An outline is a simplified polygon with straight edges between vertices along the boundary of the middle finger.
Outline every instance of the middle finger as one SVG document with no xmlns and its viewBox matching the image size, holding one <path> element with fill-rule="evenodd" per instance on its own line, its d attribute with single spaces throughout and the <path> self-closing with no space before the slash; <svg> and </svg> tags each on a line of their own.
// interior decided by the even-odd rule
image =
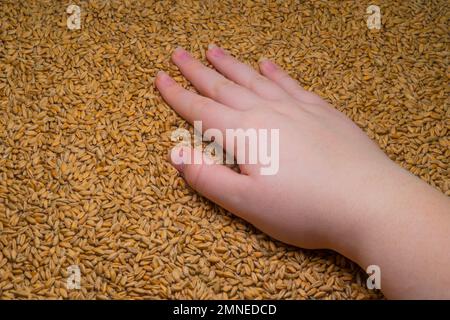
<svg viewBox="0 0 450 320">
<path fill-rule="evenodd" d="M 182 73 L 194 86 L 200 93 L 232 108 L 242 110 L 246 110 L 255 107 L 264 103 L 264 101 L 258 96 L 249 90 L 241 86 L 226 78 L 214 70 L 207 67 L 194 58 L 185 50 L 179 47 L 174 52 L 172 55 L 172 60 L 179 68 Z"/>
</svg>

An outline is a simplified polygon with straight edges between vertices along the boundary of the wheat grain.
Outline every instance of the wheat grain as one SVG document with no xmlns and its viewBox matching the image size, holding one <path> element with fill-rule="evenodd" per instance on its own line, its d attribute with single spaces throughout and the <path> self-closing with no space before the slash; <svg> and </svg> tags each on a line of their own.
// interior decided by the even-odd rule
<svg viewBox="0 0 450 320">
<path fill-rule="evenodd" d="M 447 24 L 449 13 L 446 1 L 387 1 L 380 4 L 384 24 L 380 31 L 367 30 L 365 10 L 370 3 L 363 1 L 267 1 L 263 2 L 219 1 L 99 1 L 80 2 L 82 15 L 81 30 L 69 30 L 66 25 L 66 7 L 55 1 L 5 1 L 0 4 L 0 298 L 141 299 L 213 299 L 361 299 L 380 298 L 381 294 L 365 288 L 363 271 L 341 256 L 330 252 L 301 250 L 274 241 L 193 192 L 166 161 L 166 154 L 171 146 L 170 133 L 177 127 L 189 128 L 162 100 L 152 84 L 157 70 L 166 70 L 186 87 L 187 82 L 170 62 L 170 53 L 177 46 L 184 46 L 205 62 L 205 49 L 209 43 L 217 43 L 245 62 L 255 66 L 261 56 L 275 60 L 306 88 L 322 95 L 364 129 L 392 159 L 450 196 L 449 162 L 450 153 L 447 69 L 449 35 Z M 67 289 L 68 266 L 78 265 L 81 275 L 81 289 Z"/>
</svg>

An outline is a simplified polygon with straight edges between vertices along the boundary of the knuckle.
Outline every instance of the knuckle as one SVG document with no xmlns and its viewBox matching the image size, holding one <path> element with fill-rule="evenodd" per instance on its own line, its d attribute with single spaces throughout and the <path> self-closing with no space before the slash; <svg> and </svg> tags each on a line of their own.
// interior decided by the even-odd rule
<svg viewBox="0 0 450 320">
<path fill-rule="evenodd" d="M 230 89 L 233 84 L 230 80 L 224 79 L 220 79 L 213 83 L 211 90 L 211 93 L 213 97 L 217 97 L 221 95 L 225 92 Z"/>
<path fill-rule="evenodd" d="M 274 77 L 276 82 L 277 81 L 282 82 L 290 78 L 288 74 L 283 71 L 278 70 L 274 72 Z"/>
<path fill-rule="evenodd" d="M 193 98 L 191 102 L 190 109 L 194 110 L 197 109 L 201 111 L 208 107 L 210 103 L 207 99 L 203 97 L 198 96 L 194 98 Z"/>
<path fill-rule="evenodd" d="M 186 61 L 185 64 L 184 68 L 190 73 L 200 72 L 200 70 L 202 67 L 202 65 L 197 61 L 193 59 L 192 60 Z"/>
<path fill-rule="evenodd" d="M 172 85 L 167 89 L 169 90 L 171 95 L 176 96 L 181 96 L 185 93 L 184 92 L 185 89 L 177 85 Z"/>
<path fill-rule="evenodd" d="M 204 165 L 202 164 L 200 165 L 193 165 L 189 173 L 188 179 L 189 183 L 193 189 L 198 190 L 202 190 L 202 188 L 205 182 L 204 181 Z"/>
<path fill-rule="evenodd" d="M 257 75 L 255 76 L 250 78 L 248 82 L 247 87 L 252 90 L 255 91 L 259 88 L 260 88 L 266 84 L 266 78 L 265 78 L 261 75 Z"/>
<path fill-rule="evenodd" d="M 189 109 L 192 113 L 193 117 L 193 120 L 197 120 L 201 119 L 201 117 L 205 109 L 208 108 L 209 102 L 208 100 L 199 96 L 194 98 L 193 98 L 191 102 L 190 101 Z"/>
<path fill-rule="evenodd" d="M 243 112 L 242 112 L 239 118 L 239 123 L 240 127 L 246 129 L 255 127 L 255 120 L 258 116 L 253 112 L 249 111 L 245 111 Z"/>
</svg>

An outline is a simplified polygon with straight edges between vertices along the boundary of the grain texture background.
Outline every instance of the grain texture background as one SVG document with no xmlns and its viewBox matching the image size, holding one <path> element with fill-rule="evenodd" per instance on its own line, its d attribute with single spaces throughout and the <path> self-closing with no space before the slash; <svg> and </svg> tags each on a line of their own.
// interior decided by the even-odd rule
<svg viewBox="0 0 450 320">
<path fill-rule="evenodd" d="M 154 87 L 153 80 L 157 70 L 165 70 L 187 85 L 168 58 L 175 46 L 184 46 L 202 60 L 208 43 L 220 44 L 237 57 L 253 65 L 262 56 L 274 59 L 305 87 L 321 95 L 354 120 L 393 160 L 450 196 L 449 163 L 450 154 L 448 97 L 449 1 L 72 1 L 1 0 L 0 5 L 0 298 L 62 298 L 85 299 L 189 298 L 360 299 L 383 298 L 379 292 L 366 290 L 364 271 L 334 252 L 301 250 L 275 241 L 201 197 L 189 189 L 166 160 L 172 129 L 189 126 L 164 103 Z M 366 25 L 366 7 L 372 3 L 381 6 L 382 30 L 369 30 Z M 70 3 L 81 6 L 81 30 L 68 30 L 66 8 Z M 77 264 L 81 271 L 81 290 L 66 289 L 67 268 Z"/>
</svg>

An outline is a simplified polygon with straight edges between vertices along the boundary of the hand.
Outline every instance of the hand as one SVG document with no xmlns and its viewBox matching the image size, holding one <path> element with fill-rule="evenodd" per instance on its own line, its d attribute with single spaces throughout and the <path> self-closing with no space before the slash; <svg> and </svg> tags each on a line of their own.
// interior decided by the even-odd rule
<svg viewBox="0 0 450 320">
<path fill-rule="evenodd" d="M 179 160 L 196 152 L 185 148 L 172 150 L 171 158 L 174 165 L 195 190 L 277 239 L 301 247 L 334 249 L 364 267 L 375 264 L 380 268 L 383 294 L 391 298 L 450 298 L 450 207 L 448 198 L 388 159 L 370 139 L 350 120 L 318 96 L 301 88 L 297 83 L 271 61 L 263 60 L 260 64 L 261 74 L 234 59 L 220 48 L 213 46 L 207 52 L 207 57 L 217 71 L 207 68 L 181 48 L 175 50 L 172 58 L 183 74 L 197 89 L 201 95 L 184 89 L 162 71 L 157 75 L 156 84 L 163 97 L 179 114 L 190 122 L 202 120 L 203 129 L 216 128 L 223 132 L 227 129 L 279 129 L 279 171 L 274 175 L 261 175 L 262 163 L 240 165 L 240 174 L 220 164 L 190 164 L 193 160 L 180 164 Z"/>
<path fill-rule="evenodd" d="M 271 236 L 284 242 L 307 248 L 333 248 L 339 234 L 350 232 L 360 222 L 361 216 L 357 209 L 373 195 L 367 196 L 372 190 L 366 186 L 368 181 L 381 180 L 393 170 L 391 162 L 367 136 L 350 120 L 317 95 L 303 89 L 291 78 L 271 61 L 265 59 L 259 64 L 262 75 L 250 67 L 236 60 L 219 47 L 213 46 L 207 52 L 207 58 L 217 71 L 208 68 L 192 57 L 180 47 L 173 53 L 172 60 L 202 95 L 186 90 L 179 85 L 165 73 L 161 72 L 157 75 L 156 84 L 164 99 L 183 117 L 192 123 L 196 120 L 202 120 L 203 129 L 218 128 L 223 132 L 230 128 L 279 129 L 280 138 L 279 161 L 279 172 L 274 175 L 260 175 L 261 163 L 240 165 L 241 175 L 222 165 L 175 165 L 183 174 L 188 183 L 203 195 L 251 223 Z M 178 156 L 178 150 L 171 155 Z"/>
</svg>

